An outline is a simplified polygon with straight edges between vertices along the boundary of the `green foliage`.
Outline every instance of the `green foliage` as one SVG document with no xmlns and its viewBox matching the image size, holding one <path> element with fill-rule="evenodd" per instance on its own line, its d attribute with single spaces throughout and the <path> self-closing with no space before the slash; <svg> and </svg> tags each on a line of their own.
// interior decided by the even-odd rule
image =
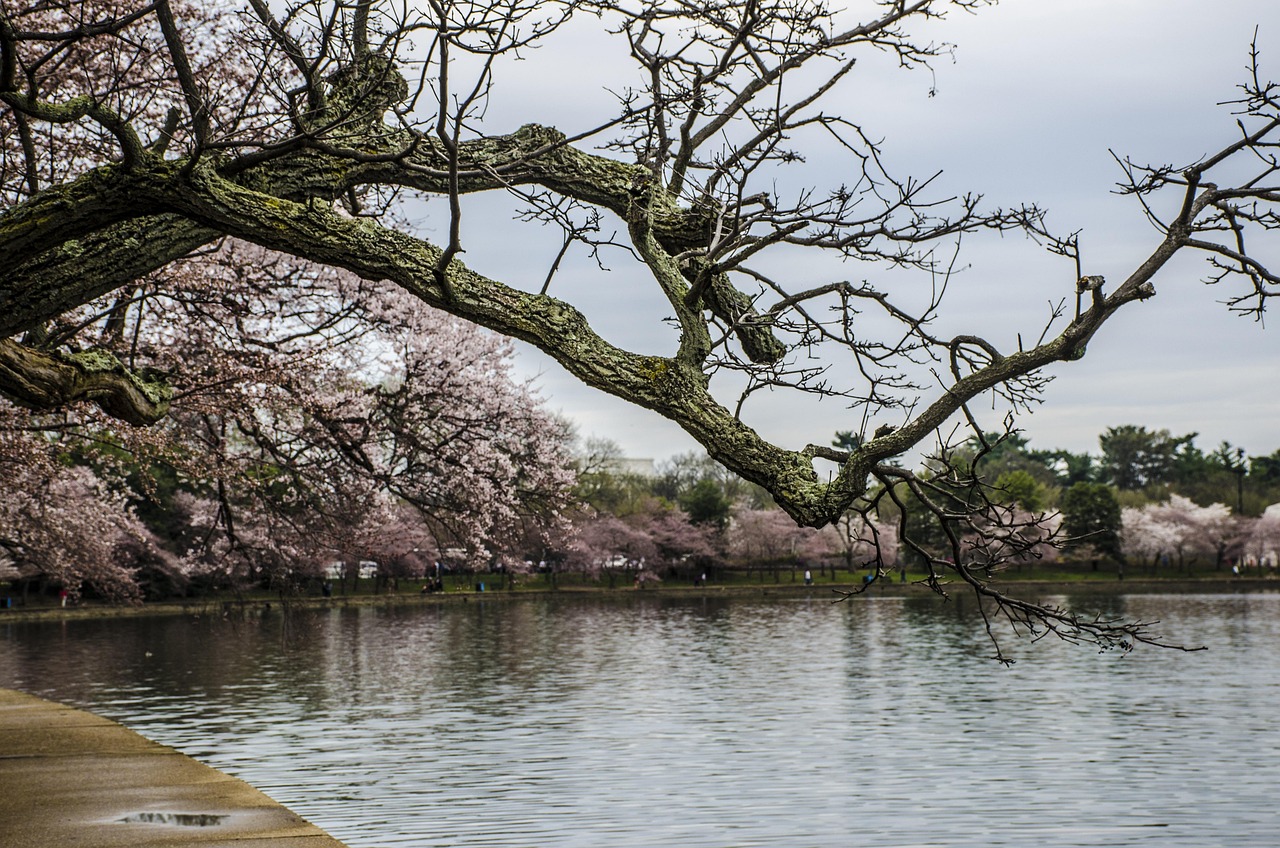
<svg viewBox="0 0 1280 848">
<path fill-rule="evenodd" d="M 993 499 L 1015 504 L 1032 513 L 1042 513 L 1047 506 L 1049 494 L 1047 487 L 1026 470 L 1015 470 L 1003 473 L 995 480 Z"/>
<path fill-rule="evenodd" d="M 1224 442 L 1207 454 L 1194 444 L 1195 433 L 1174 437 L 1167 430 L 1149 431 L 1143 427 L 1127 425 L 1108 429 L 1099 439 L 1103 447 L 1102 476 L 1119 490 L 1128 505 L 1140 506 L 1147 503 L 1167 500 L 1170 495 L 1179 494 L 1202 506 L 1217 502 L 1230 505 L 1240 515 L 1258 515 L 1267 506 L 1280 500 L 1280 450 L 1270 457 L 1247 457 L 1244 449 Z"/>
<path fill-rule="evenodd" d="M 1120 559 L 1119 531 L 1121 527 L 1121 509 L 1113 489 L 1103 483 L 1081 483 L 1073 485 L 1065 491 L 1060 504 L 1064 520 L 1063 528 L 1069 539 L 1068 549 L 1091 549 L 1097 553 Z"/>
<path fill-rule="evenodd" d="M 1102 470 L 1104 480 L 1122 490 L 1135 490 L 1168 483 L 1180 478 L 1185 480 L 1204 468 L 1204 456 L 1193 444 L 1196 433 L 1175 437 L 1167 430 L 1149 431 L 1144 427 L 1131 425 L 1108 428 L 1099 438 L 1103 455 Z"/>
<path fill-rule="evenodd" d="M 1264 486 L 1280 486 L 1280 449 L 1267 456 L 1249 457 L 1248 475 Z"/>
<path fill-rule="evenodd" d="M 688 515 L 691 522 L 695 524 L 707 525 L 722 529 L 726 528 L 733 503 L 726 495 L 721 486 L 715 481 L 709 478 L 703 478 L 679 496 L 678 502 Z"/>
<path fill-rule="evenodd" d="M 1066 452 L 1030 450 L 1028 439 L 1019 432 L 989 433 L 984 436 L 986 448 L 975 438 L 970 438 L 953 453 L 952 462 L 962 469 L 971 470 L 987 482 L 1001 488 L 1000 480 L 1007 475 L 1018 474 L 1021 481 L 1027 478 L 1039 485 L 1041 499 L 1046 506 L 1051 502 L 1055 488 L 1061 485 L 1057 464 L 1059 455 Z M 998 496 L 996 500 L 1009 500 Z"/>
<path fill-rule="evenodd" d="M 862 436 L 851 431 L 837 431 L 831 444 L 835 448 L 848 451 L 852 451 L 861 446 L 864 440 Z"/>
<path fill-rule="evenodd" d="M 1096 482 L 1099 471 L 1094 455 L 1086 453 L 1074 453 L 1064 450 L 1052 450 L 1050 451 L 1033 451 L 1028 454 L 1045 466 L 1054 476 L 1054 483 L 1061 488 L 1066 488 L 1081 482 Z"/>
<path fill-rule="evenodd" d="M 609 439 L 587 439 L 577 458 L 577 475 L 573 493 L 576 499 L 603 513 L 624 517 L 646 511 L 654 497 L 652 480 L 626 470 L 621 447 Z"/>
<path fill-rule="evenodd" d="M 741 504 L 754 508 L 762 508 L 772 505 L 772 499 L 762 488 L 744 480 L 702 452 L 692 451 L 674 456 L 660 465 L 658 477 L 650 483 L 652 494 L 678 504 L 689 490 L 702 481 L 709 480 L 716 484 L 730 503 Z"/>
</svg>

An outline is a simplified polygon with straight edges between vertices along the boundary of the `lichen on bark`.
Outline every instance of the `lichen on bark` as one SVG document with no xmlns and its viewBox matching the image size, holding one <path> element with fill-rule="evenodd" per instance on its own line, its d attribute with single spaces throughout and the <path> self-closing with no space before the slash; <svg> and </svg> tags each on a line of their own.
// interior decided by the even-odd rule
<svg viewBox="0 0 1280 848">
<path fill-rule="evenodd" d="M 83 401 L 95 402 L 115 418 L 137 425 L 152 425 L 167 415 L 173 392 L 165 380 L 156 375 L 138 373 L 124 366 L 113 354 L 99 349 L 70 353 L 47 353 L 21 344 L 11 339 L 2 339 L 0 343 L 0 391 L 16 402 L 35 409 L 52 409 Z"/>
</svg>

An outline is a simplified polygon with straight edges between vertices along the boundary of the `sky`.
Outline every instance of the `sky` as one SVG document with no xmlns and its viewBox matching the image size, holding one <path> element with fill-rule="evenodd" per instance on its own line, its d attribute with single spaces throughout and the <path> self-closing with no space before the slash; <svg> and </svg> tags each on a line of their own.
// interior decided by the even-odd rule
<svg viewBox="0 0 1280 848">
<path fill-rule="evenodd" d="M 1231 99 L 1244 79 L 1255 26 L 1265 71 L 1280 79 L 1280 6 L 1270 0 L 1007 0 L 974 16 L 953 11 L 947 21 L 921 29 L 922 38 L 952 42 L 956 52 L 935 62 L 934 71 L 905 72 L 872 57 L 825 107 L 855 118 L 882 141 L 892 168 L 922 176 L 941 170 L 940 185 L 952 192 L 979 191 L 994 203 L 1035 202 L 1050 211 L 1049 223 L 1060 232 L 1081 231 L 1085 273 L 1122 281 L 1159 241 L 1135 201 L 1112 192 L 1121 173 L 1110 151 L 1137 161 L 1186 165 L 1232 141 L 1235 121 L 1220 101 Z M 1280 449 L 1280 329 L 1232 315 L 1220 303 L 1225 293 L 1202 285 L 1203 259 L 1176 262 L 1156 277 L 1157 297 L 1126 308 L 1102 329 L 1082 361 L 1054 366 L 1043 404 L 1018 421 L 1034 448 L 1098 452 L 1097 436 L 1107 427 L 1130 424 L 1199 435 L 1196 444 L 1208 452 L 1225 440 L 1256 456 Z M 1005 348 L 1016 342 L 1015 332 L 1037 334 L 1052 301 L 1069 292 L 1075 270 L 1019 237 L 969 243 L 941 325 L 951 330 L 985 332 Z M 539 54 L 499 77 L 487 119 L 491 131 L 535 120 L 571 132 L 617 110 L 606 86 L 628 66 L 618 42 L 585 27 L 560 37 L 553 56 Z M 519 344 L 515 369 L 535 379 L 548 405 L 576 422 L 581 435 L 613 439 L 627 456 L 661 459 L 699 448 L 676 424 L 581 384 L 540 352 Z M 629 350 L 670 354 L 674 336 L 660 320 L 664 309 L 582 260 L 555 281 L 552 292 L 583 308 L 606 337 Z M 501 280 L 540 280 L 559 237 L 547 231 L 476 229 L 474 221 L 510 215 L 479 200 L 464 210 L 468 264 Z M 836 402 L 802 410 L 780 399 L 762 404 L 752 422 L 762 434 L 790 448 L 828 440 L 836 430 L 859 429 L 859 420 Z M 1267 250 L 1280 265 L 1280 233 Z M 987 406 L 992 425 L 1003 411 Z M 849 3 L 852 15 L 871 4 Z"/>
</svg>

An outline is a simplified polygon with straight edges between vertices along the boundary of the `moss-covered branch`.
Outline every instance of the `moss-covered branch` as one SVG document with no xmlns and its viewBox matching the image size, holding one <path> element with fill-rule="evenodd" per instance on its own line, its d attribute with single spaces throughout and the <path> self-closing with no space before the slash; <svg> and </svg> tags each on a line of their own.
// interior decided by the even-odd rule
<svg viewBox="0 0 1280 848">
<path fill-rule="evenodd" d="M 139 374 L 127 368 L 108 352 L 97 350 L 69 354 L 44 352 L 5 338 L 0 341 L 0 392 L 19 403 L 36 409 L 52 410 L 82 401 L 92 401 L 113 417 L 137 425 L 151 425 L 167 415 L 172 392 L 165 382 L 152 376 Z"/>
<path fill-rule="evenodd" d="M 427 303 L 542 349 L 584 383 L 656 412 L 680 425 L 726 467 L 767 489 L 797 521 L 814 526 L 832 522 L 863 494 L 873 467 L 921 442 L 977 395 L 1026 376 L 1054 361 L 1077 359 L 1096 330 L 1120 305 L 1148 294 L 1150 278 L 1189 238 L 1190 224 L 1173 228 L 1157 251 L 1109 297 L 1094 289 L 1092 305 L 1056 338 L 1030 350 L 1004 356 L 982 342 L 986 363 L 961 372 L 911 421 L 845 455 L 836 478 L 822 484 L 812 466 L 819 449 L 795 452 L 768 443 L 712 396 L 704 369 L 712 350 L 706 311 L 730 328 L 754 363 L 777 363 L 787 349 L 713 256 L 718 224 L 708 209 L 677 199 L 648 166 L 623 162 L 578 148 L 555 129 L 530 123 L 508 135 L 474 138 L 449 149 L 430 134 L 384 121 L 387 107 L 405 97 L 406 86 L 391 62 L 364 52 L 360 63 L 333 73 L 293 139 L 236 156 L 209 149 L 166 160 L 158 150 L 131 150 L 124 164 L 107 164 L 42 191 L 0 214 L 0 340 L 35 327 L 227 236 L 401 286 Z M 335 213 L 333 201 L 364 186 L 403 187 L 431 194 L 471 193 L 531 184 L 613 213 L 627 223 L 632 242 L 681 324 L 680 349 L 668 357 L 643 356 L 616 347 L 598 335 L 576 308 L 550 296 L 529 293 L 476 273 L 434 244 L 369 219 Z M 126 420 L 144 424 L 163 416 L 168 397 L 162 385 L 140 377 L 100 354 L 49 354 L 5 340 L 0 391 L 24 404 L 48 409 L 86 398 Z M 70 103 L 56 114 L 10 99 L 10 105 L 47 120 L 73 119 L 83 104 Z M 955 232 L 945 221 L 935 232 Z"/>
</svg>

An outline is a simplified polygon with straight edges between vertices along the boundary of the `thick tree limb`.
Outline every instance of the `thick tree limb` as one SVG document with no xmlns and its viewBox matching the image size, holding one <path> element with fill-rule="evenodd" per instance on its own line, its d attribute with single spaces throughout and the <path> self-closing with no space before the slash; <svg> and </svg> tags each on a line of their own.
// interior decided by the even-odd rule
<svg viewBox="0 0 1280 848">
<path fill-rule="evenodd" d="M 287 133 L 244 142 L 213 139 L 211 126 L 196 127 L 194 147 L 171 159 L 134 143 L 136 132 L 91 102 L 71 98 L 55 106 L 11 90 L 0 99 L 28 119 L 61 124 L 89 117 L 113 132 L 125 152 L 123 164 L 104 164 L 25 199 L 0 214 L 0 339 L 37 326 L 227 236 L 401 286 L 428 304 L 537 346 L 585 383 L 657 412 L 680 425 L 729 469 L 766 488 L 799 523 L 818 526 L 835 520 L 866 491 L 868 475 L 880 463 L 923 441 L 978 394 L 1015 384 L 1052 362 L 1079 358 L 1093 335 L 1120 306 L 1153 293 L 1151 280 L 1173 254 L 1213 227 L 1196 221 L 1224 191 L 1187 176 L 1186 203 L 1152 255 L 1109 296 L 1094 288 L 1089 305 L 1055 338 L 1008 355 L 974 336 L 950 347 L 953 370 L 920 415 L 851 449 L 831 482 L 820 484 L 812 461 L 822 450 L 790 451 L 768 443 L 711 394 L 712 345 L 706 312 L 736 335 L 751 364 L 774 365 L 789 351 L 774 327 L 800 310 L 788 295 L 762 316 L 731 276 L 754 251 L 785 242 L 932 271 L 931 259 L 910 252 L 920 243 L 985 227 L 1043 233 L 1035 210 L 980 214 L 974 197 L 964 197 L 957 217 L 934 213 L 917 182 L 896 183 L 881 197 L 874 144 L 863 155 L 864 191 L 842 187 L 825 200 L 800 199 L 789 212 L 746 192 L 749 172 L 769 159 L 792 113 L 778 103 L 757 115 L 761 123 L 743 158 L 737 197 L 713 187 L 731 175 L 715 171 L 700 203 L 663 185 L 664 166 L 642 154 L 632 164 L 578 148 L 554 128 L 530 124 L 506 135 L 461 140 L 462 118 L 446 133 L 432 133 L 387 121 L 387 113 L 408 96 L 409 87 L 393 60 L 361 47 L 332 65 L 304 59 L 301 47 L 278 27 L 269 33 L 306 80 L 309 111 L 291 115 Z M 372 220 L 337 214 L 333 202 L 362 187 L 411 189 L 446 198 L 531 184 L 619 216 L 680 324 L 680 348 L 670 357 L 643 356 L 618 348 L 595 333 L 578 309 L 544 294 L 532 294 L 475 273 L 455 258 L 462 253 L 456 230 L 445 249 Z M 0 389 L 24 404 L 51 407 L 86 398 L 129 420 L 154 420 L 167 399 L 160 388 L 95 355 L 52 356 L 6 341 L 6 381 Z M 797 50 L 767 41 L 750 49 L 774 63 L 729 98 L 700 130 L 686 119 L 677 184 L 705 165 L 691 155 L 730 121 L 779 80 L 778 73 L 892 26 L 899 17 L 930 13 L 928 0 L 894 6 L 887 19 L 830 39 L 801 28 L 814 43 Z M 911 339 L 867 356 L 886 360 L 947 351 L 948 344 L 922 330 L 927 319 L 886 309 Z M 823 337 L 862 352 L 850 323 L 857 313 L 845 300 L 830 323 L 804 317 L 788 330 L 805 339 Z M 205 107 L 192 73 L 179 69 L 179 87 L 194 121 Z M 1144 195 L 1173 178 L 1159 169 L 1133 189 Z M 175 60 L 181 51 L 175 23 L 160 21 Z M 914 62 L 923 58 L 895 33 L 888 42 Z M 656 102 L 627 115 L 664 115 L 674 104 Z M 724 46 L 735 51 L 744 43 L 734 34 Z M 758 203 L 768 205 L 765 213 L 743 212 Z M 690 71 L 704 87 L 712 77 Z M 872 395 L 883 383 L 869 375 Z M 1262 144 L 1257 133 L 1244 146 Z M 800 235 L 812 223 L 819 232 Z"/>
<path fill-rule="evenodd" d="M 81 401 L 92 401 L 113 417 L 137 425 L 152 425 L 167 415 L 172 392 L 164 382 L 126 369 L 111 353 L 98 350 L 72 354 L 50 354 L 21 344 L 10 339 L 0 340 L 0 392 L 21 404 L 42 410 L 52 410 Z"/>
<path fill-rule="evenodd" d="M 146 163 L 128 170 L 106 165 L 66 184 L 58 185 L 7 211 L 0 220 L 0 255 L 40 257 L 41 277 L 54 273 L 63 262 L 77 263 L 86 239 L 105 249 L 113 238 L 121 241 L 119 257 L 137 265 L 139 229 L 145 229 L 148 245 L 141 253 L 155 255 L 150 263 L 155 269 L 185 254 L 174 252 L 191 241 L 190 225 L 170 218 L 110 229 L 110 225 L 164 208 L 155 188 L 180 182 L 188 162 L 147 157 Z M 639 193 L 651 195 L 647 206 L 653 238 L 671 255 L 705 241 L 709 221 L 703 214 L 676 206 L 665 192 L 645 189 L 652 177 L 649 170 L 578 150 L 564 143 L 563 133 L 537 125 L 528 125 L 507 136 L 477 140 L 460 145 L 458 189 L 466 194 L 534 183 L 627 218 Z M 450 186 L 448 170 L 441 170 L 443 155 L 429 138 L 388 129 L 364 152 L 302 150 L 265 161 L 247 171 L 224 165 L 240 183 L 283 199 L 332 201 L 353 188 L 368 185 L 397 185 L 430 193 L 446 193 Z M 766 322 L 759 321 L 750 300 L 720 275 L 703 304 L 734 329 L 753 362 L 774 362 L 784 351 Z M 33 291 L 14 282 L 0 286 L 0 336 L 12 335 L 38 325 L 87 298 L 75 294 L 49 301 L 39 310 L 44 285 Z"/>
</svg>

